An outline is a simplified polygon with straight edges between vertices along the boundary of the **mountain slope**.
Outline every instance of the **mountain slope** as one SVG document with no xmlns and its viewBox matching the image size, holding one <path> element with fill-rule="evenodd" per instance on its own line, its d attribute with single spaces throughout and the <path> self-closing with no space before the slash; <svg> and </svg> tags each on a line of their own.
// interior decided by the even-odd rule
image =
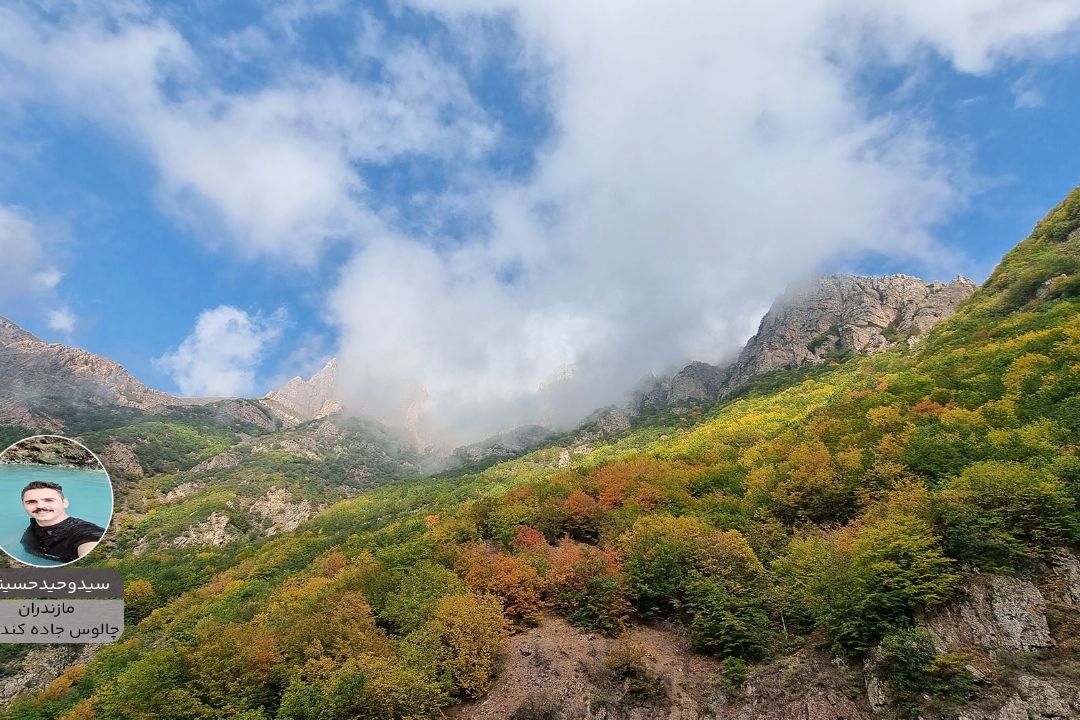
<svg viewBox="0 0 1080 720">
<path fill-rule="evenodd" d="M 641 390 L 634 406 L 639 412 L 698 403 L 711 403 L 732 393 L 754 378 L 773 371 L 815 364 L 849 353 L 879 353 L 903 343 L 913 346 L 938 323 L 947 318 L 975 291 L 975 284 L 961 277 L 948 283 L 929 282 L 905 275 L 878 277 L 833 275 L 821 277 L 805 286 L 793 288 L 775 302 L 762 320 L 758 330 L 730 365 L 718 366 L 694 361 L 670 378 L 659 381 Z"/>
<path fill-rule="evenodd" d="M 5 377 L 5 386 L 0 396 L 0 423 L 61 430 L 66 417 L 79 410 L 90 408 L 114 408 L 123 410 L 146 411 L 181 402 L 169 395 L 147 388 L 117 363 L 86 351 L 57 344 L 43 342 L 5 319 L 0 318 L 0 376 Z"/>
<path fill-rule="evenodd" d="M 421 478 L 386 484 L 332 506 L 290 532 L 208 558 L 174 548 L 165 564 L 119 552 L 103 563 L 121 569 L 138 592 L 128 602 L 135 628 L 87 665 L 72 667 L 47 690 L 14 703 L 9 718 L 436 718 L 441 707 L 483 697 L 492 681 L 506 622 L 522 632 L 552 611 L 594 633 L 615 634 L 665 619 L 701 654 L 717 658 L 716 674 L 701 691 L 708 706 L 684 707 L 646 646 L 596 652 L 597 673 L 575 687 L 590 698 L 587 717 L 663 717 L 666 709 L 734 717 L 837 718 L 835 701 L 844 700 L 844 717 L 1004 718 L 1080 712 L 1073 699 L 1080 675 L 1073 645 L 1080 622 L 1080 564 L 1063 547 L 1077 548 L 1080 468 L 1080 298 L 1075 291 L 1080 260 L 1080 189 L 1005 258 L 986 285 L 918 345 L 766 374 L 699 418 L 632 429 L 565 466 L 561 447 L 551 446 L 473 474 Z M 506 711 L 514 717 L 562 717 L 563 706 L 539 696 Z M 206 585 L 189 578 L 197 572 L 217 572 Z"/>
</svg>

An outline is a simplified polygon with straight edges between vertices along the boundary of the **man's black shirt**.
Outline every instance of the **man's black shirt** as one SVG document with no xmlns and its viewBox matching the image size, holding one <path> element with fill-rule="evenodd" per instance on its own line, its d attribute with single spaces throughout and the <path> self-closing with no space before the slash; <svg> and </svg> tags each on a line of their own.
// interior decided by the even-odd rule
<svg viewBox="0 0 1080 720">
<path fill-rule="evenodd" d="M 78 559 L 77 546 L 87 542 L 98 542 L 104 533 L 104 529 L 88 521 L 73 517 L 69 517 L 57 524 L 45 527 L 40 526 L 32 519 L 21 540 L 24 549 L 32 555 L 56 561 L 69 562 Z"/>
</svg>

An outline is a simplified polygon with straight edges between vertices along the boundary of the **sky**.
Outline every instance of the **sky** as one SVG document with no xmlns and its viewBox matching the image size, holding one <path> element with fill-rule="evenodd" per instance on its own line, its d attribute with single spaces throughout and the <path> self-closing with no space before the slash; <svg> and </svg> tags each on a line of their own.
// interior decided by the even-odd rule
<svg viewBox="0 0 1080 720">
<path fill-rule="evenodd" d="M 135 0 L 19 3 L 0 0 L 0 313 L 48 341 L 76 345 L 117 360 L 151 387 L 182 395 L 257 396 L 338 356 L 346 405 L 365 414 L 463 441 L 528 422 L 563 424 L 616 400 L 648 373 L 665 373 L 692 359 L 722 363 L 752 334 L 772 299 L 793 283 L 819 272 L 906 273 L 930 279 L 986 278 L 999 258 L 1079 182 L 1080 3 L 1064 0 L 661 2 L 442 0 L 142 3 Z"/>
</svg>

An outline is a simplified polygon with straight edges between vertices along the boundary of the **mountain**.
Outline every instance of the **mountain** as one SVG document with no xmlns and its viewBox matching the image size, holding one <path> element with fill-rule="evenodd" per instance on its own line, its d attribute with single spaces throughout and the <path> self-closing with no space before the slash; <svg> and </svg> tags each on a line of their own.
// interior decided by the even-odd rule
<svg viewBox="0 0 1080 720">
<path fill-rule="evenodd" d="M 218 436 L 179 422 L 169 437 L 191 443 L 159 442 L 154 468 L 125 491 L 146 504 L 144 518 L 119 517 L 92 562 L 125 575 L 127 629 L 123 641 L 79 656 L 73 651 L 10 645 L 2 656 L 4 719 L 320 720 L 458 718 L 536 720 L 653 720 L 684 718 L 1001 720 L 1078 717 L 1080 594 L 1080 187 L 1004 258 L 986 283 L 913 345 L 890 333 L 891 347 L 868 354 L 844 352 L 842 331 L 828 360 L 759 374 L 700 413 L 670 414 L 597 437 L 575 457 L 555 443 L 491 466 L 353 487 L 355 495 L 321 509 L 304 493 L 347 477 L 356 465 L 333 416 L 255 438 Z M 779 356 L 796 358 L 834 322 L 809 324 Z M 190 496 L 176 482 L 197 484 Z"/>
<path fill-rule="evenodd" d="M 324 367 L 306 381 L 297 375 L 280 388 L 269 392 L 261 400 L 287 427 L 328 416 L 343 409 L 337 391 L 337 381 L 338 365 L 336 358 L 331 358 Z"/>
<path fill-rule="evenodd" d="M 867 354 L 884 351 L 903 343 L 913 346 L 940 321 L 947 318 L 975 291 L 975 283 L 960 277 L 948 283 L 930 282 L 902 274 L 879 277 L 843 275 L 823 276 L 804 286 L 794 288 L 777 300 L 762 320 L 758 331 L 748 342 L 734 363 L 722 367 L 695 360 L 670 378 L 648 380 L 632 394 L 628 415 L 620 408 L 606 408 L 585 419 L 575 433 L 586 440 L 626 430 L 636 416 L 660 409 L 680 408 L 690 404 L 712 403 L 730 394 L 750 380 L 772 371 L 819 363 L 851 352 Z M 286 427 L 320 418 L 343 410 L 337 390 L 338 361 L 333 358 L 307 381 L 298 376 L 260 400 Z M 454 462 L 473 463 L 496 457 L 502 459 L 535 447 L 538 438 L 557 434 L 531 425 L 454 450 Z"/>
<path fill-rule="evenodd" d="M 776 301 L 762 320 L 758 330 L 731 365 L 717 366 L 695 361 L 671 377 L 649 383 L 639 391 L 633 406 L 638 411 L 713 402 L 729 395 L 752 379 L 770 372 L 820 363 L 850 353 L 868 354 L 885 351 L 901 344 L 913 346 L 938 323 L 952 315 L 976 290 L 975 283 L 960 277 L 948 283 L 930 282 L 906 275 L 899 274 L 880 277 L 841 275 L 824 276 L 807 285 L 793 288 Z"/>
<path fill-rule="evenodd" d="M 123 410 L 148 411 L 181 402 L 169 395 L 147 388 L 116 362 L 80 349 L 42 341 L 4 318 L 0 318 L 0 377 L 4 377 L 4 386 L 0 396 L 0 423 L 28 427 L 38 427 L 56 431 L 63 429 L 67 417 L 80 410 L 96 408 L 113 408 Z"/>
</svg>

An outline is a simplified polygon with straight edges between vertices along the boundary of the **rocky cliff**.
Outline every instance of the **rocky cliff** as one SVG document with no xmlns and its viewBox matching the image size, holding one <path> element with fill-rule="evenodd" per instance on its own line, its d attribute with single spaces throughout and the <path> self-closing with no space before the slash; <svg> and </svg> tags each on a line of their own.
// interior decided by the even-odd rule
<svg viewBox="0 0 1080 720">
<path fill-rule="evenodd" d="M 849 353 L 876 353 L 902 345 L 913 346 L 939 322 L 951 316 L 962 302 L 972 295 L 976 287 L 972 281 L 960 277 L 948 283 L 930 282 L 906 275 L 899 274 L 880 277 L 841 275 L 826 276 L 806 285 L 794 288 L 776 301 L 762 320 L 757 333 L 752 337 L 732 364 L 722 367 L 694 361 L 671 377 L 646 383 L 632 402 L 637 411 L 714 402 L 731 393 L 753 378 L 768 372 L 814 364 Z"/>
<path fill-rule="evenodd" d="M 54 436 L 38 436 L 23 440 L 6 449 L 0 456 L 0 464 L 23 464 L 100 470 L 100 463 L 85 447 L 65 438 Z"/>
<path fill-rule="evenodd" d="M 298 376 L 293 378 L 283 386 L 266 394 L 260 401 L 288 428 L 307 421 L 321 418 L 339 411 L 343 408 L 336 393 L 338 366 L 337 359 L 331 358 L 323 368 L 306 381 Z"/>
<path fill-rule="evenodd" d="M 42 341 L 5 319 L 0 317 L 0 377 L 4 378 L 4 385 L 0 394 L 0 423 L 59 430 L 63 429 L 65 413 L 72 409 L 107 407 L 137 410 L 151 410 L 178 401 L 167 394 L 149 389 L 117 363 L 84 350 Z"/>
</svg>

